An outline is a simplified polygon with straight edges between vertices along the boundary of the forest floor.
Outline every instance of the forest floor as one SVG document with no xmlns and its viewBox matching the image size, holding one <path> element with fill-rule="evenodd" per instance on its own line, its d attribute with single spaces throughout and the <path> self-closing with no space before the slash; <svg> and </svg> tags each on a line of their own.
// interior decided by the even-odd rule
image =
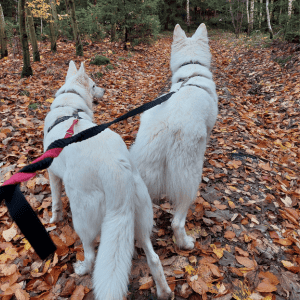
<svg viewBox="0 0 300 300">
<path fill-rule="evenodd" d="M 241 36 L 239 40 L 229 33 L 214 31 L 209 33 L 211 50 L 213 59 L 212 68 L 219 98 L 219 115 L 206 151 L 202 182 L 195 202 L 189 211 L 186 226 L 188 233 L 196 238 L 195 248 L 190 251 L 182 251 L 176 246 L 171 228 L 172 208 L 164 196 L 154 210 L 153 245 L 162 262 L 169 285 L 175 293 L 175 299 L 262 300 L 300 300 L 300 229 L 299 224 L 300 174 L 300 45 L 254 37 Z M 134 50 L 124 51 L 119 43 L 103 42 L 85 42 L 84 57 L 75 57 L 74 43 L 61 39 L 58 43 L 57 53 L 51 54 L 49 42 L 39 42 L 41 62 L 32 64 L 33 77 L 20 79 L 23 57 L 11 54 L 0 62 L 0 184 L 43 153 L 43 124 L 55 93 L 63 84 L 70 59 L 74 60 L 78 67 L 80 62 L 85 61 L 86 70 L 98 85 L 106 89 L 104 97 L 95 108 L 95 124 L 107 122 L 142 104 L 152 100 L 169 90 L 171 74 L 169 69 L 170 51 L 172 35 L 162 35 L 154 44 L 136 46 Z M 74 273 L 72 264 L 78 259 L 83 260 L 84 256 L 81 242 L 74 231 L 68 198 L 63 192 L 64 220 L 56 224 L 49 224 L 51 213 L 51 196 L 47 171 L 41 171 L 35 178 L 21 185 L 21 190 L 42 221 L 58 249 L 48 260 L 40 260 L 10 217 L 5 204 L 0 205 L 0 297 L 5 300 L 50 299 L 93 300 L 91 275 L 79 276 Z M 143 251 L 137 248 L 137 256 L 133 261 L 128 296 L 131 300 L 155 299 L 156 290 Z M 135 117 L 110 127 L 122 136 L 128 147 L 133 143 L 139 126 L 139 117 Z M 103 55 L 109 58 L 111 63 L 107 66 L 96 66 L 89 63 L 97 55 Z"/>
</svg>

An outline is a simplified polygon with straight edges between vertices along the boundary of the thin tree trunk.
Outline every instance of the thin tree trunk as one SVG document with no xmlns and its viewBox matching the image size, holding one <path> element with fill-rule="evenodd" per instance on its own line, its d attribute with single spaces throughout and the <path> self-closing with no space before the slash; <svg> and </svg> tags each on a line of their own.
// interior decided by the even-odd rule
<svg viewBox="0 0 300 300">
<path fill-rule="evenodd" d="M 246 9 L 247 19 L 248 27 L 250 22 L 249 9 L 249 0 L 246 0 Z"/>
<path fill-rule="evenodd" d="M 29 29 L 29 33 L 32 46 L 33 56 L 33 62 L 40 61 L 40 56 L 38 48 L 36 36 L 33 19 L 30 9 L 27 5 L 26 8 L 26 12 L 28 25 Z"/>
<path fill-rule="evenodd" d="M 56 44 L 56 34 L 54 26 L 55 20 L 54 22 L 53 11 L 51 8 L 51 12 L 52 12 L 49 19 L 50 38 L 51 44 L 51 50 L 52 52 L 56 52 L 57 49 Z M 51 5 L 51 0 L 47 0 L 47 3 Z"/>
<path fill-rule="evenodd" d="M 186 7 L 187 11 L 187 20 L 188 34 L 190 31 L 190 13 L 189 4 L 189 0 L 187 0 L 187 9 Z"/>
<path fill-rule="evenodd" d="M 270 39 L 273 39 L 273 33 L 270 21 L 269 8 L 269 0 L 266 0 L 266 11 L 267 19 L 268 27 L 270 34 Z"/>
<path fill-rule="evenodd" d="M 111 24 L 111 42 L 115 41 L 116 29 L 116 23 L 112 23 L 114 24 Z"/>
<path fill-rule="evenodd" d="M 58 35 L 58 17 L 57 13 L 56 4 L 55 0 L 50 0 L 51 12 L 52 10 L 52 15 L 54 22 L 54 28 L 56 36 Z"/>
<path fill-rule="evenodd" d="M 251 0 L 250 7 L 250 31 L 249 35 L 253 29 L 254 17 L 254 0 Z"/>
<path fill-rule="evenodd" d="M 23 56 L 23 69 L 21 74 L 21 78 L 26 77 L 24 76 L 28 77 L 32 75 L 32 69 L 30 65 L 30 55 L 29 50 L 28 41 L 25 24 L 25 4 L 26 0 L 19 0 L 18 7 L 19 17 L 20 39 L 22 44 Z"/>
<path fill-rule="evenodd" d="M 74 0 L 65 0 L 66 2 L 66 6 L 71 16 L 71 21 L 73 29 L 73 33 L 74 39 L 76 43 L 76 55 L 79 56 L 83 56 L 83 47 L 81 41 L 79 32 L 78 28 L 77 23 L 75 12 L 75 5 Z"/>
<path fill-rule="evenodd" d="M 260 0 L 260 8 L 259 23 L 259 30 L 261 28 L 262 16 L 262 10 L 263 2 L 262 1 L 264 0 Z"/>
<path fill-rule="evenodd" d="M 232 23 L 235 31 L 236 37 L 237 39 L 238 37 L 237 30 L 235 24 L 234 17 L 232 9 L 231 0 L 229 0 L 229 4 L 230 12 L 232 20 Z"/>
<path fill-rule="evenodd" d="M 269 9 L 270 19 L 270 23 L 271 21 L 273 16 L 274 4 L 274 0 L 271 0 Z"/>
<path fill-rule="evenodd" d="M 7 45 L 7 40 L 5 30 L 5 22 L 2 7 L 0 3 L 0 40 L 1 54 L 1 58 L 7 57 L 8 56 Z"/>
<path fill-rule="evenodd" d="M 291 18 L 292 14 L 292 6 L 293 0 L 288 0 L 288 14 L 289 20 Z"/>
</svg>

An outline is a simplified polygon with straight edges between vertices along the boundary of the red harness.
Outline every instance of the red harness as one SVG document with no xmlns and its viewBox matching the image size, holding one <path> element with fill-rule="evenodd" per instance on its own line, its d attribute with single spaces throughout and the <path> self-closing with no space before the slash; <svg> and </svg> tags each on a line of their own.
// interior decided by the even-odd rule
<svg viewBox="0 0 300 300">
<path fill-rule="evenodd" d="M 16 173 L 6 181 L 4 182 L 2 186 L 8 185 L 17 184 L 21 182 L 27 181 L 32 178 L 37 174 L 35 173 L 25 173 L 19 172 L 17 173 Z M 52 157 L 53 158 L 57 157 L 63 149 L 64 148 L 55 148 L 47 151 L 41 156 L 32 162 L 31 161 L 32 164 L 40 161 L 48 157 Z M 65 138 L 69 138 L 73 136 L 74 134 L 74 125 L 78 123 L 79 119 L 75 119 L 72 124 L 70 128 L 67 131 L 64 137 Z"/>
</svg>

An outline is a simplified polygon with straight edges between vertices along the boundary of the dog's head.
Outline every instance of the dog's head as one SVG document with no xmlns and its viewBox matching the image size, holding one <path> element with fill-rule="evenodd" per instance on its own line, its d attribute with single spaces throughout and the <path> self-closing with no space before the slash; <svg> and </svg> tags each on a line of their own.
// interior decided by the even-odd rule
<svg viewBox="0 0 300 300">
<path fill-rule="evenodd" d="M 190 62 L 197 62 L 204 66 L 208 68 L 210 67 L 211 56 L 208 43 L 207 29 L 204 23 L 202 23 L 191 38 L 188 38 L 185 33 L 181 28 L 179 24 L 176 25 L 174 30 L 170 64 L 173 74 L 182 64 Z"/>
<path fill-rule="evenodd" d="M 93 98 L 99 98 L 103 97 L 105 90 L 101 88 L 96 86 L 95 82 L 90 78 L 88 76 L 85 71 L 84 65 L 82 62 L 80 68 L 81 69 L 77 70 L 75 63 L 71 60 L 69 64 L 69 67 L 66 78 L 65 83 L 57 92 L 55 96 L 56 97 L 63 93 L 70 92 L 74 92 L 80 95 L 85 101 L 88 107 L 92 110 Z"/>
</svg>

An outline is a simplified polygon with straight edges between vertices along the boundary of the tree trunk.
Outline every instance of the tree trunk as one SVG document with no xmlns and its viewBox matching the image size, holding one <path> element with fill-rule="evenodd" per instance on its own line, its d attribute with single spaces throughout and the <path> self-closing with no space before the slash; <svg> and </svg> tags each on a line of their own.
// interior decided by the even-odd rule
<svg viewBox="0 0 300 300">
<path fill-rule="evenodd" d="M 38 48 L 36 36 L 33 19 L 31 12 L 29 7 L 26 6 L 25 11 L 26 9 L 27 20 L 29 31 L 30 38 L 32 46 L 33 56 L 33 62 L 40 61 L 40 56 Z"/>
<path fill-rule="evenodd" d="M 293 0 L 288 0 L 288 14 L 289 20 L 291 18 L 292 14 L 292 6 Z"/>
<path fill-rule="evenodd" d="M 56 34 L 54 24 L 55 23 L 53 15 L 54 14 L 52 9 L 51 0 L 46 0 L 46 3 L 50 4 L 51 8 L 51 14 L 49 20 L 50 37 L 51 45 L 51 50 L 52 52 L 56 52 L 57 49 L 56 44 Z"/>
<path fill-rule="evenodd" d="M 58 17 L 57 13 L 56 4 L 55 0 L 50 0 L 51 12 L 52 10 L 52 15 L 54 22 L 54 28 L 56 36 L 58 35 Z"/>
<path fill-rule="evenodd" d="M 1 58 L 7 57 L 8 56 L 7 45 L 7 40 L 5 30 L 5 22 L 2 7 L 0 3 L 0 40 L 1 54 Z"/>
<path fill-rule="evenodd" d="M 271 25 L 270 21 L 269 8 L 269 0 L 266 0 L 266 11 L 267 19 L 268 27 L 270 34 L 270 39 L 273 39 L 273 34 Z"/>
<path fill-rule="evenodd" d="M 125 42 L 124 40 L 124 50 L 128 50 L 127 46 L 128 38 L 128 30 L 126 26 L 124 29 Z"/>
<path fill-rule="evenodd" d="M 190 31 L 190 13 L 189 4 L 189 0 L 187 0 L 187 9 L 186 7 L 187 13 L 187 25 L 188 29 L 187 27 L 188 30 L 188 34 Z"/>
<path fill-rule="evenodd" d="M 83 56 L 83 47 L 81 41 L 79 32 L 78 28 L 77 23 L 75 12 L 75 5 L 74 0 L 65 0 L 67 9 L 69 11 L 71 18 L 71 22 L 73 30 L 73 33 L 74 39 L 76 43 L 76 55 L 79 56 Z"/>
<path fill-rule="evenodd" d="M 269 10 L 270 18 L 270 22 L 271 22 L 273 15 L 274 4 L 274 0 L 271 0 Z"/>
<path fill-rule="evenodd" d="M 116 31 L 116 23 L 112 23 L 114 24 L 111 24 L 111 42 L 115 41 Z"/>
<path fill-rule="evenodd" d="M 19 21 L 20 39 L 22 44 L 23 56 L 23 69 L 21 74 L 21 78 L 26 77 L 24 76 L 28 77 L 32 75 L 32 69 L 30 65 L 30 55 L 29 50 L 28 41 L 25 24 L 25 4 L 26 0 L 19 0 L 18 7 L 19 17 Z"/>
<path fill-rule="evenodd" d="M 260 8 L 259 23 L 259 30 L 261 28 L 262 16 L 262 10 L 263 2 L 262 1 L 264 0 L 260 0 Z"/>
<path fill-rule="evenodd" d="M 250 29 L 249 36 L 250 34 L 253 29 L 254 17 L 254 0 L 251 0 L 250 7 Z"/>
<path fill-rule="evenodd" d="M 237 29 L 235 25 L 234 17 L 232 9 L 231 0 L 229 0 L 229 4 L 230 12 L 232 20 L 232 23 L 235 31 L 236 37 L 237 39 L 238 37 Z"/>
<path fill-rule="evenodd" d="M 246 0 L 246 9 L 247 19 L 248 27 L 250 23 L 249 8 L 249 0 Z"/>
</svg>

